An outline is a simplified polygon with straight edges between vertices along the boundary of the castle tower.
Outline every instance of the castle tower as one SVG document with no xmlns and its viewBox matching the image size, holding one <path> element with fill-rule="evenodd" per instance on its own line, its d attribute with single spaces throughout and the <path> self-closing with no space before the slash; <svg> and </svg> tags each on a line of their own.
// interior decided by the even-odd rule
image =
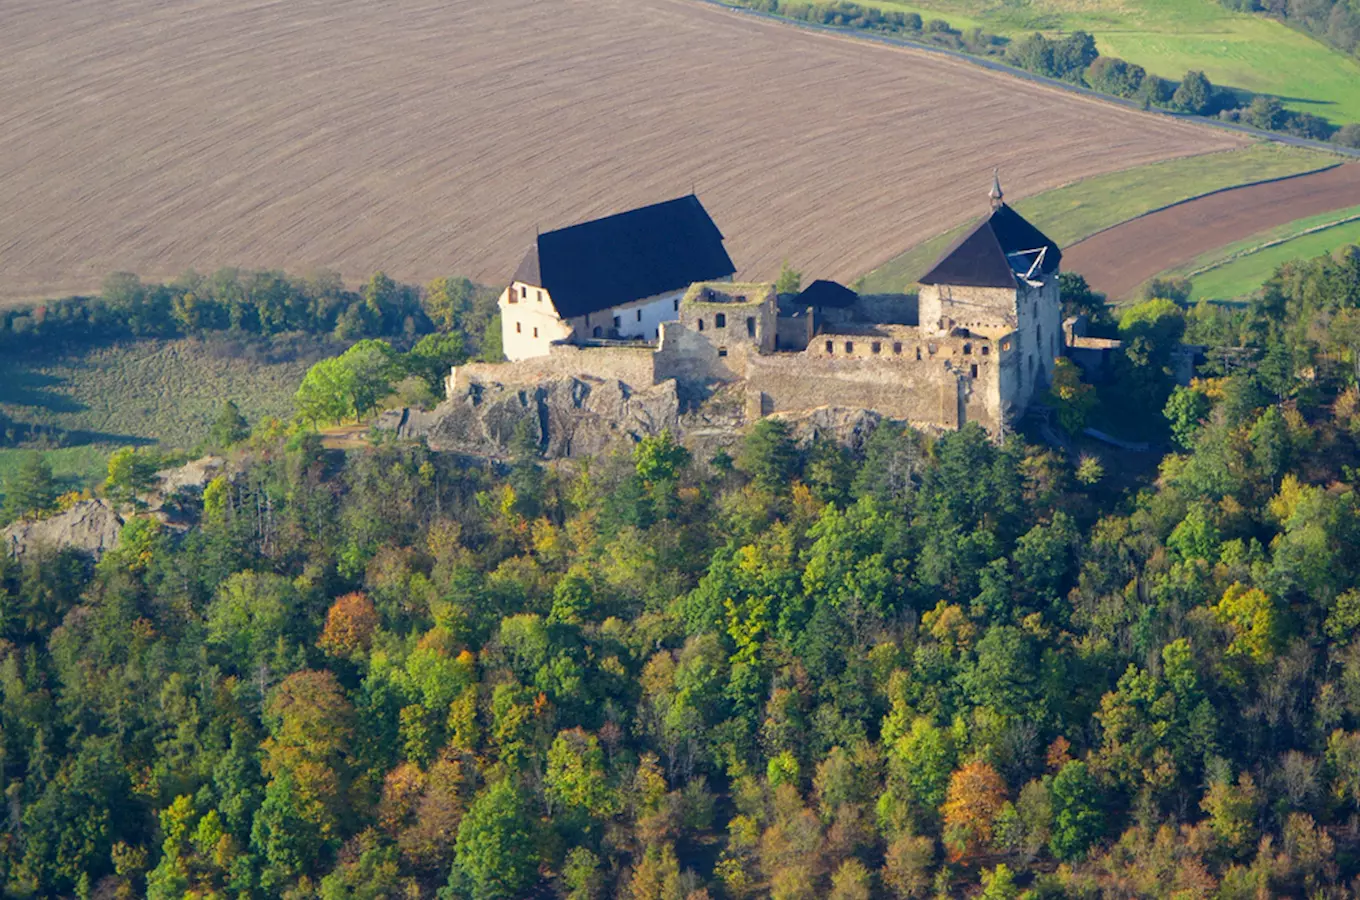
<svg viewBox="0 0 1360 900">
<path fill-rule="evenodd" d="M 999 343 L 1003 366 L 998 402 L 1019 416 L 1051 380 L 1054 363 L 1062 351 L 1061 310 L 1058 281 L 1062 253 L 1055 243 L 1005 203 L 998 172 L 994 170 L 987 216 L 950 247 L 920 280 L 919 321 L 923 333 L 942 335 L 962 332 L 989 336 Z"/>
</svg>

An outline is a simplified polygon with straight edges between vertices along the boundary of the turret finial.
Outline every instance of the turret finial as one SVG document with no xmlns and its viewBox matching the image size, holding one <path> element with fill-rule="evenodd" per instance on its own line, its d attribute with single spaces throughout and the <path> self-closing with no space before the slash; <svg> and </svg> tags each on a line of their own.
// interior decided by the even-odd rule
<svg viewBox="0 0 1360 900">
<path fill-rule="evenodd" d="M 999 168 L 994 168 L 994 176 L 993 185 L 989 195 L 991 202 L 991 207 L 995 210 L 1004 204 L 1004 195 L 999 178 Z"/>
</svg>

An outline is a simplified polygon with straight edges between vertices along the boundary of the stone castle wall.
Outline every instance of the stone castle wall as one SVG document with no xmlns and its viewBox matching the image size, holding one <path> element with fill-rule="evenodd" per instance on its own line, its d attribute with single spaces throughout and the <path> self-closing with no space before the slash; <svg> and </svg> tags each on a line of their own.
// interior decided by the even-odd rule
<svg viewBox="0 0 1360 900">
<path fill-rule="evenodd" d="M 672 376 L 656 376 L 656 354 L 654 345 L 640 343 L 633 346 L 602 346 L 582 347 L 557 343 L 550 348 L 549 354 L 509 363 L 470 363 L 452 368 L 446 394 L 452 396 L 472 382 L 510 384 L 531 384 L 554 377 L 571 376 L 584 379 L 616 380 L 640 389 Z"/>
</svg>

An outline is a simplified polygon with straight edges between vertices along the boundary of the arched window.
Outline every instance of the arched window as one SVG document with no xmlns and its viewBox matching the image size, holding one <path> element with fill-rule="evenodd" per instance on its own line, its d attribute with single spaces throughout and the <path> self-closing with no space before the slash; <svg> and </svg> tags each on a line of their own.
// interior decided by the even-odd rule
<svg viewBox="0 0 1360 900">
<path fill-rule="evenodd" d="M 599 326 L 595 326 L 593 329 L 592 336 L 595 338 L 602 338 L 602 328 Z"/>
<path fill-rule="evenodd" d="M 714 324 L 716 328 L 725 328 L 726 321 L 724 313 L 717 313 L 715 316 Z"/>
</svg>

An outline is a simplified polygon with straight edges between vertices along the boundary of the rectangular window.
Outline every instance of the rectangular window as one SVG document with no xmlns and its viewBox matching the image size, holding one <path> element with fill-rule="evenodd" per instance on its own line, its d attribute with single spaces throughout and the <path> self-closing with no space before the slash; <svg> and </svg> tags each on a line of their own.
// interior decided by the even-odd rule
<svg viewBox="0 0 1360 900">
<path fill-rule="evenodd" d="M 834 346 L 833 341 L 829 340 L 825 342 L 825 349 L 827 354 L 834 354 Z"/>
<path fill-rule="evenodd" d="M 872 342 L 871 347 L 871 352 L 874 354 L 879 354 L 881 351 L 881 346 L 880 342 Z"/>
<path fill-rule="evenodd" d="M 536 338 L 539 336 L 538 333 L 538 328 L 536 327 L 534 328 L 533 329 L 533 337 Z"/>
<path fill-rule="evenodd" d="M 520 322 L 515 322 L 516 333 L 522 333 L 522 326 Z"/>
<path fill-rule="evenodd" d="M 543 290 L 536 290 L 537 298 L 536 296 L 537 302 L 543 302 Z"/>
<path fill-rule="evenodd" d="M 521 299 L 527 299 L 527 287 L 521 285 L 520 290 L 520 295 Z"/>
<path fill-rule="evenodd" d="M 673 300 L 673 310 L 678 312 L 680 300 L 677 298 Z"/>
<path fill-rule="evenodd" d="M 902 351 L 902 344 L 899 342 L 894 342 L 893 347 L 893 353 L 896 355 L 901 355 Z"/>
<path fill-rule="evenodd" d="M 852 354 L 854 351 L 854 344 L 850 341 L 845 341 L 845 352 L 848 354 Z"/>
<path fill-rule="evenodd" d="M 976 378 L 978 377 L 978 364 L 971 364 L 971 377 Z"/>
<path fill-rule="evenodd" d="M 613 317 L 613 326 L 616 331 L 621 327 L 621 317 L 617 315 Z"/>
<path fill-rule="evenodd" d="M 728 354 L 727 348 L 718 348 L 718 357 L 726 357 Z"/>
<path fill-rule="evenodd" d="M 640 322 L 642 320 L 641 309 L 636 310 L 636 321 Z"/>
</svg>

